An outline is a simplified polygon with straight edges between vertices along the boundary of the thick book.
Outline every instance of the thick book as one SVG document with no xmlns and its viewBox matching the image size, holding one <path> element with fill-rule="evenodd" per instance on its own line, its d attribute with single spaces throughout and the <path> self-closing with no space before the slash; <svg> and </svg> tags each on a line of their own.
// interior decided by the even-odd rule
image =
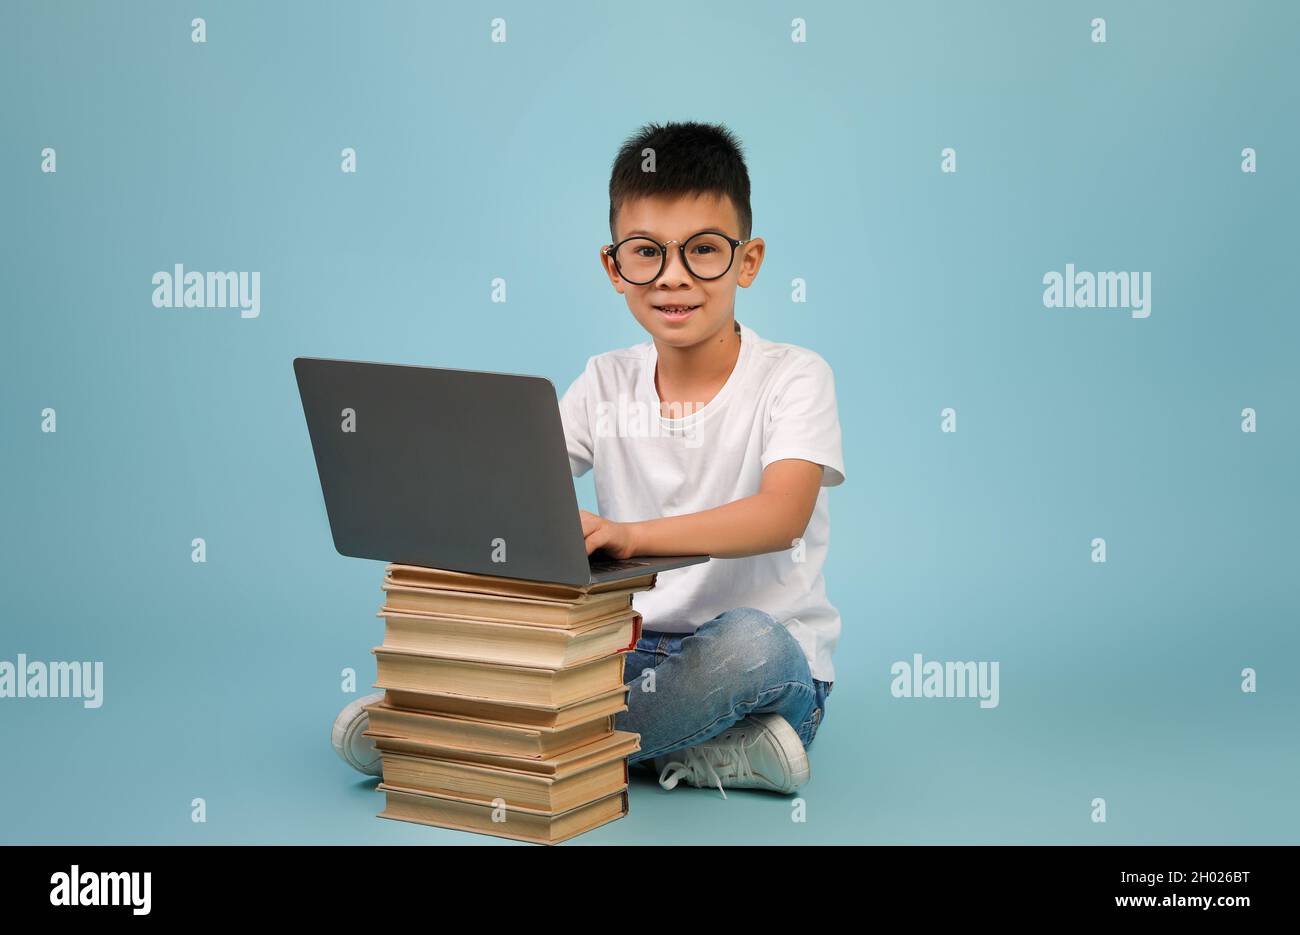
<svg viewBox="0 0 1300 935">
<path fill-rule="evenodd" d="M 463 617 L 421 615 L 392 611 L 380 611 L 377 615 L 385 620 L 384 646 L 452 658 L 537 667 L 564 668 L 634 648 L 641 632 L 641 615 L 634 610 L 623 609 L 577 627 L 567 628 L 523 625 Z"/>
<path fill-rule="evenodd" d="M 373 738 L 383 762 L 383 780 L 390 785 L 486 803 L 560 813 L 627 787 L 627 757 L 639 749 L 639 734 L 615 732 L 582 747 L 545 760 L 485 755 L 367 733 Z"/>
<path fill-rule="evenodd" d="M 573 771 L 607 759 L 611 756 L 624 758 L 639 750 L 640 736 L 635 733 L 615 730 L 586 745 L 546 759 L 535 759 L 510 756 L 495 752 L 474 751 L 449 748 L 410 739 L 381 736 L 363 732 L 372 737 L 377 749 L 390 752 L 460 761 L 508 770 L 552 777 L 564 771 Z"/>
<path fill-rule="evenodd" d="M 376 686 L 385 689 L 453 694 L 506 704 L 524 704 L 558 708 L 622 685 L 624 655 L 620 653 L 562 669 L 538 668 L 453 659 L 401 649 L 379 646 L 371 649 L 376 658 L 377 674 Z"/>
<path fill-rule="evenodd" d="M 558 814 L 535 810 L 491 805 L 399 787 L 382 781 L 377 787 L 386 796 L 386 806 L 380 817 L 497 836 L 534 843 L 555 844 L 624 816 L 628 809 L 626 789 Z"/>
<path fill-rule="evenodd" d="M 369 733 L 424 742 L 441 747 L 538 759 L 549 758 L 592 742 L 612 732 L 614 728 L 613 714 L 607 714 L 560 728 L 525 727 L 502 722 L 399 708 L 381 702 L 367 706 Z M 627 710 L 623 703 L 619 710 Z"/>
<path fill-rule="evenodd" d="M 544 730 L 561 730 L 593 719 L 602 715 L 613 715 L 627 710 L 627 686 L 623 685 L 616 688 L 606 689 L 586 698 L 560 706 L 528 704 L 506 704 L 493 699 L 433 692 L 388 689 L 385 693 L 385 703 L 392 707 L 453 717 L 461 717 Z"/>
<path fill-rule="evenodd" d="M 653 588 L 657 573 L 581 586 L 522 580 L 393 563 L 386 566 L 385 579 L 393 584 L 411 587 L 462 591 L 511 597 L 540 598 L 562 601 L 574 601 L 587 596 L 616 591 L 638 591 Z"/>
<path fill-rule="evenodd" d="M 619 590 L 583 597 L 575 601 L 565 601 L 419 588 L 395 584 L 387 580 L 381 585 L 386 600 L 380 613 L 398 612 L 468 618 L 518 624 L 557 627 L 576 627 L 630 608 L 632 591 Z"/>
</svg>

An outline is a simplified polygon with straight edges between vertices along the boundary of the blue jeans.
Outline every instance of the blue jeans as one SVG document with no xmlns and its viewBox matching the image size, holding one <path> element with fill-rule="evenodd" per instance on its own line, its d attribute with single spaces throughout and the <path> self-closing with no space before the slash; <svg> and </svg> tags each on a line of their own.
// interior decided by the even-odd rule
<svg viewBox="0 0 1300 935">
<path fill-rule="evenodd" d="M 796 731 L 805 746 L 811 744 L 822 719 L 831 684 L 812 678 L 803 650 L 786 628 L 764 611 L 746 607 L 730 610 L 701 625 L 694 633 L 668 633 L 644 630 L 635 648 L 625 658 L 624 682 L 629 685 L 628 710 L 616 716 L 615 728 L 641 734 L 641 749 L 629 758 L 630 763 L 645 761 L 714 737 L 752 713 L 779 713 Z"/>
</svg>

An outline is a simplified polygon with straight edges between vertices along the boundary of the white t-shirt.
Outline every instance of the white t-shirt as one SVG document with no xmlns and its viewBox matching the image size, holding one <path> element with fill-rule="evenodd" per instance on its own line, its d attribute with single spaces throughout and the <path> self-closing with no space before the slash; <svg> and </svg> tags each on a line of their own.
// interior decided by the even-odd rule
<svg viewBox="0 0 1300 935">
<path fill-rule="evenodd" d="M 648 630 L 689 633 L 726 610 L 746 606 L 762 609 L 784 624 L 803 649 L 814 678 L 829 682 L 835 679 L 831 659 L 841 628 L 839 612 L 827 599 L 822 571 L 829 540 L 827 488 L 842 483 L 845 477 L 832 370 L 818 353 L 793 345 L 767 341 L 737 322 L 742 344 L 736 364 L 722 389 L 705 406 L 678 419 L 662 419 L 654 380 L 657 352 L 653 341 L 593 356 L 559 402 L 574 477 L 594 468 L 599 515 L 617 522 L 631 522 L 703 511 L 758 493 L 763 469 L 776 460 L 796 458 L 823 464 L 822 486 L 802 541 L 802 556 L 794 549 L 740 558 L 714 558 L 706 563 L 659 573 L 656 587 L 633 598 Z"/>
</svg>

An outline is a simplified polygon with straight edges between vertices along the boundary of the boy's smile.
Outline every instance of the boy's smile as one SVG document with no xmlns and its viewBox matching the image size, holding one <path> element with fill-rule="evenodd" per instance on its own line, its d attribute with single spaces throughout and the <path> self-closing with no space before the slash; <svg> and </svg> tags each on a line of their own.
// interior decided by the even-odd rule
<svg viewBox="0 0 1300 935">
<path fill-rule="evenodd" d="M 692 312 L 699 308 L 699 305 L 688 305 L 676 303 L 667 305 L 658 305 L 656 307 L 666 320 L 675 324 L 683 323 L 688 319 Z"/>
<path fill-rule="evenodd" d="M 667 255 L 658 277 L 642 285 L 630 283 L 620 274 L 613 257 L 601 252 L 602 263 L 616 290 L 625 295 L 631 313 L 661 347 L 684 349 L 699 345 L 720 334 L 732 332 L 735 286 L 749 287 L 756 276 L 763 257 L 764 241 L 756 238 L 736 247 L 729 269 L 717 279 L 699 279 L 684 265 L 680 245 L 701 232 L 713 232 L 724 237 L 698 238 L 690 244 L 692 266 L 702 267 L 731 249 L 724 238 L 742 239 L 738 216 L 730 197 L 707 194 L 671 196 L 654 195 L 630 198 L 618 210 L 616 242 L 642 235 L 667 246 Z"/>
</svg>

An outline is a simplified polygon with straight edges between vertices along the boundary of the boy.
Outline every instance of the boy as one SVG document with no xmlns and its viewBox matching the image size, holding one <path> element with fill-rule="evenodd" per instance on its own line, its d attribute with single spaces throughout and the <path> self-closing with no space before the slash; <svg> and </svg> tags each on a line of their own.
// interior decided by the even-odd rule
<svg viewBox="0 0 1300 935">
<path fill-rule="evenodd" d="M 630 761 L 654 768 L 666 790 L 682 781 L 695 785 L 792 792 L 810 778 L 806 748 L 818 729 L 834 676 L 830 658 L 840 631 L 839 614 L 827 599 L 821 570 L 828 546 L 827 488 L 844 481 L 839 424 L 831 369 L 817 353 L 765 340 L 734 318 L 735 289 L 753 283 L 764 258 L 764 241 L 751 237 L 750 182 L 739 145 L 728 129 L 697 123 L 649 124 L 624 143 L 614 162 L 609 188 L 611 243 L 599 251 L 603 269 L 651 341 L 591 357 L 559 403 L 574 476 L 594 468 L 599 515 L 580 510 L 588 554 L 599 548 L 610 556 L 709 554 L 710 562 L 660 573 L 654 589 L 634 595 L 634 607 L 644 616 L 643 636 L 625 661 L 629 709 L 616 717 L 616 728 L 641 734 L 641 749 Z M 356 700 L 335 724 L 335 746 L 358 768 L 378 774 L 379 764 L 357 761 L 359 731 L 365 729 L 364 707 L 382 695 Z"/>
</svg>

